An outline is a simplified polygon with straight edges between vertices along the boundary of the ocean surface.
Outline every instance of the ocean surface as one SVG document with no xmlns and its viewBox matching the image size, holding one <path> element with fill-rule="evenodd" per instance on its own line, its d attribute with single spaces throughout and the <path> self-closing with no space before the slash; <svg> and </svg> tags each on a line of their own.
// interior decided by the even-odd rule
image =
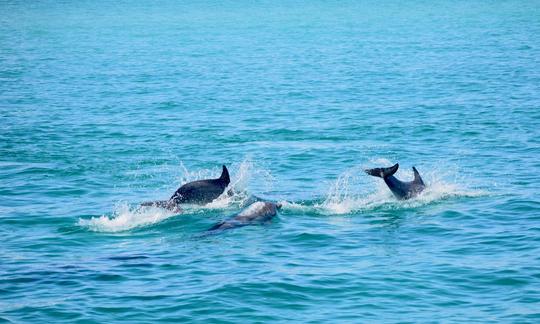
<svg viewBox="0 0 540 324">
<path fill-rule="evenodd" d="M 18 1 L 0 0 L 0 322 L 24 323 L 95 322 L 309 322 L 316 323 L 357 322 L 540 322 L 540 1 Z M 168 198 L 184 182 L 219 176 L 223 163 L 229 167 L 235 194 L 202 206 L 186 206 L 182 214 L 137 205 L 144 201 Z M 252 195 L 284 204 L 270 224 L 244 227 L 209 236 L 199 235 L 212 225 L 246 208 Z M 366 175 L 362 169 L 392 165 L 399 161 L 398 179 L 412 179 L 412 166 L 417 167 L 429 187 L 418 198 L 397 202 L 381 179 Z"/>
</svg>

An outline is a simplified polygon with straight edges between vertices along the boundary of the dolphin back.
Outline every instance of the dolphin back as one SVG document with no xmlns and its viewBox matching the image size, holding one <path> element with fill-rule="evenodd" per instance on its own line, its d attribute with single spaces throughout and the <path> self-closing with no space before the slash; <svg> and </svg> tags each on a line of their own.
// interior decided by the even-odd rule
<svg viewBox="0 0 540 324">
<path fill-rule="evenodd" d="M 252 225 L 265 223 L 271 220 L 277 214 L 277 210 L 281 209 L 281 204 L 277 204 L 272 202 L 259 201 L 252 204 L 242 211 L 229 219 L 215 224 L 206 231 L 208 233 L 216 233 L 223 230 Z"/>
<path fill-rule="evenodd" d="M 212 179 L 200 180 L 187 183 L 182 186 L 169 198 L 177 203 L 208 203 L 219 197 L 230 183 L 230 178 L 229 173 L 225 165 L 223 165 L 222 175 L 216 179 Z"/>
</svg>

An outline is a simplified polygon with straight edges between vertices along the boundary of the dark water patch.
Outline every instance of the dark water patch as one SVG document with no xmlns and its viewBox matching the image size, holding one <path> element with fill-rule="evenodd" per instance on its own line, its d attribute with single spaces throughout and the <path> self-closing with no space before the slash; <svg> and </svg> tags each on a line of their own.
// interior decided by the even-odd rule
<svg viewBox="0 0 540 324">
<path fill-rule="evenodd" d="M 92 311 L 99 313 L 110 314 L 118 314 L 127 315 L 134 312 L 133 308 L 128 307 L 116 306 L 98 306 L 96 307 L 92 307 Z"/>
<path fill-rule="evenodd" d="M 80 287 L 81 285 L 81 281 L 77 280 L 59 280 L 53 279 L 55 280 L 43 280 L 41 283 L 45 285 L 49 284 L 47 285 L 69 288 L 73 288 Z"/>
<path fill-rule="evenodd" d="M 502 278 L 496 279 L 490 282 L 491 284 L 496 285 L 507 286 L 511 286 L 515 287 L 518 286 L 522 286 L 528 284 L 528 280 L 518 278 L 514 278 L 508 277 L 506 278 Z"/>
<path fill-rule="evenodd" d="M 512 212 L 521 215 L 524 213 L 534 213 L 540 210 L 540 202 L 532 200 L 527 200 L 516 198 L 504 201 L 504 210 L 508 212 Z"/>
<path fill-rule="evenodd" d="M 85 229 L 79 226 L 75 226 L 72 225 L 68 226 L 61 226 L 58 228 L 58 232 L 65 235 L 76 235 L 86 231 L 85 230 Z"/>
<path fill-rule="evenodd" d="M 6 284 L 22 284 L 33 283 L 42 280 L 42 278 L 40 277 L 17 277 L 15 278 L 8 278 L 1 281 L 5 283 Z"/>
<path fill-rule="evenodd" d="M 315 233 L 303 232 L 305 233 L 294 234 L 292 235 L 288 234 L 290 242 L 303 245 L 323 244 L 325 245 L 330 244 L 336 240 L 334 236 L 326 234 L 320 233 Z"/>
<path fill-rule="evenodd" d="M 167 263 L 163 263 L 165 264 L 159 264 L 158 267 L 163 270 L 166 271 L 179 270 L 177 269 L 182 268 L 179 265 Z"/>
<path fill-rule="evenodd" d="M 116 256 L 110 257 L 107 259 L 114 260 L 123 261 L 138 260 L 143 259 L 147 259 L 150 257 L 143 255 L 124 255 L 122 256 Z"/>
<path fill-rule="evenodd" d="M 120 265 L 120 267 L 131 268 L 150 268 L 155 266 L 154 264 L 148 263 L 134 263 L 128 262 L 130 263 L 124 263 Z"/>
<path fill-rule="evenodd" d="M 89 276 L 90 279 L 100 282 L 122 282 L 126 280 L 128 280 L 128 278 L 121 275 L 110 273 L 99 273 Z"/>
<path fill-rule="evenodd" d="M 169 299 L 170 300 L 177 296 L 172 295 L 154 294 L 150 294 L 148 295 L 138 295 L 120 296 L 116 298 L 120 301 L 122 301 L 123 300 L 127 302 L 136 301 L 149 302 Z"/>
</svg>

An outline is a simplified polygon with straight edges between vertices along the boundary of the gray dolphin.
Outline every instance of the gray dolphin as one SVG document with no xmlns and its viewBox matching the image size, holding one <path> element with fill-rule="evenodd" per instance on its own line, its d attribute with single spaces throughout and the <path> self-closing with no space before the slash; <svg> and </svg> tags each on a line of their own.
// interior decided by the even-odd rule
<svg viewBox="0 0 540 324">
<path fill-rule="evenodd" d="M 276 203 L 263 201 L 259 201 L 252 204 L 238 214 L 227 220 L 218 223 L 208 229 L 206 233 L 214 233 L 229 229 L 245 226 L 265 223 L 270 221 L 275 216 L 282 205 L 280 203 Z"/>
<path fill-rule="evenodd" d="M 206 204 L 216 199 L 224 192 L 226 187 L 229 185 L 230 181 L 229 173 L 225 165 L 223 165 L 222 173 L 220 177 L 216 179 L 207 179 L 190 182 L 183 185 L 173 194 L 169 200 L 161 201 L 145 202 L 140 205 L 145 206 L 154 206 L 177 211 L 180 211 L 178 205 L 183 203 L 202 204 Z"/>
<path fill-rule="evenodd" d="M 386 168 L 379 168 L 369 169 L 365 170 L 366 173 L 373 176 L 383 178 L 385 182 L 395 197 L 401 200 L 412 198 L 418 195 L 425 189 L 425 185 L 419 173 L 415 167 L 412 168 L 414 173 L 414 180 L 410 182 L 404 182 L 399 180 L 392 175 L 399 169 L 399 164 L 395 164 L 394 166 Z"/>
</svg>

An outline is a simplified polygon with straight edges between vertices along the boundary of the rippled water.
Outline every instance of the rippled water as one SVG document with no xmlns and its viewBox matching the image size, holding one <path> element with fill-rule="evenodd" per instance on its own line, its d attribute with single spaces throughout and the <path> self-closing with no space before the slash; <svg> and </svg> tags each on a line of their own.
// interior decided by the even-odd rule
<svg viewBox="0 0 540 324">
<path fill-rule="evenodd" d="M 89 320 L 99 322 L 207 321 L 252 322 L 279 321 L 345 322 L 445 321 L 462 322 L 538 322 L 540 318 L 540 175 L 540 5 L 539 1 L 341 2 L 282 2 L 10 1 L 0 1 L 0 281 L 0 321 L 29 322 Z M 218 176 L 223 163 L 229 166 L 236 194 L 202 207 L 190 206 L 180 215 L 157 209 L 136 207 L 143 201 L 168 198 L 184 181 Z M 270 225 L 249 226 L 206 237 L 198 234 L 245 207 L 251 195 L 282 202 L 284 207 Z M 380 179 L 364 175 L 363 168 L 400 163 L 399 178 L 412 179 L 411 166 L 416 166 L 429 186 L 425 193 L 411 201 L 397 202 Z"/>
</svg>

